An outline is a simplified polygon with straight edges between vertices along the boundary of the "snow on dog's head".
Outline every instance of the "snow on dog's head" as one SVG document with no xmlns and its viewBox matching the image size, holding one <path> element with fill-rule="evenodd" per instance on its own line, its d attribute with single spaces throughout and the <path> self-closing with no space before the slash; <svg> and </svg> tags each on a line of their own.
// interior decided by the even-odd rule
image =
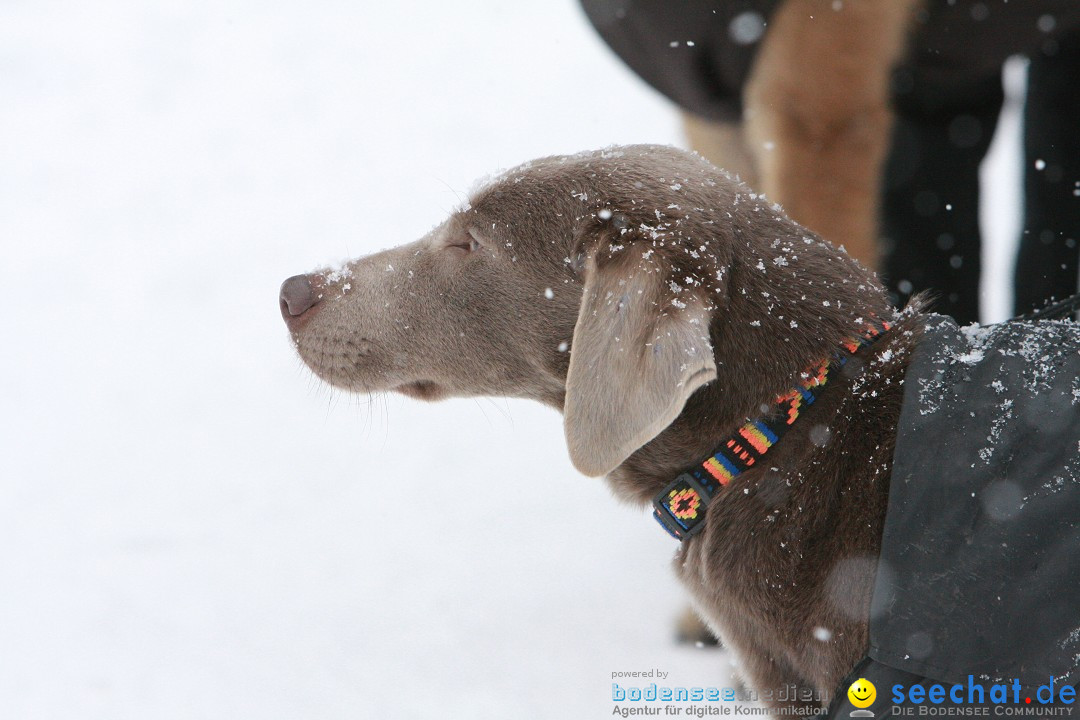
<svg viewBox="0 0 1080 720">
<path fill-rule="evenodd" d="M 805 356 L 832 347 L 868 313 L 887 312 L 883 292 L 872 276 L 842 253 L 786 218 L 780 209 L 696 155 L 666 147 L 632 146 L 531 161 L 487 181 L 443 223 L 417 241 L 350 262 L 343 267 L 290 278 L 282 288 L 282 310 L 300 356 L 317 375 L 337 387 L 362 392 L 393 390 L 421 399 L 485 395 L 532 398 L 563 410 L 571 457 L 579 469 L 591 475 L 605 474 L 670 425 L 698 389 L 716 379 L 719 355 L 744 383 L 766 373 L 798 372 Z M 776 351 L 760 352 L 754 337 L 778 342 Z M 750 336 L 742 349 L 731 346 L 733 337 Z"/>
</svg>

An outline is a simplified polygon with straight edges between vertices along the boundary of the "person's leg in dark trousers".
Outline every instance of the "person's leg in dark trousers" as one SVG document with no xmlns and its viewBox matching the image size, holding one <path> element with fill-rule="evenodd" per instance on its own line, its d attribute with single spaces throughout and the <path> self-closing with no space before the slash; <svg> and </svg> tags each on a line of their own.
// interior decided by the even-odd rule
<svg viewBox="0 0 1080 720">
<path fill-rule="evenodd" d="M 979 290 L 981 238 L 979 228 L 979 167 L 992 139 L 1003 99 L 1000 76 L 958 84 L 953 77 L 948 84 L 920 78 L 918 73 L 902 70 L 897 72 L 897 86 L 894 92 L 896 116 L 891 150 L 886 166 L 882 206 L 882 233 L 885 245 L 883 279 L 902 305 L 912 294 L 929 289 L 936 299 L 931 309 L 952 315 L 960 323 L 979 320 Z"/>
<path fill-rule="evenodd" d="M 1015 309 L 1018 314 L 1043 306 L 1050 298 L 1061 299 L 1077 292 L 1080 231 L 1080 35 L 1074 34 L 1045 44 L 1042 51 L 1033 55 L 1029 68 L 1028 91 L 1024 114 L 1024 218 L 1015 274 Z"/>
</svg>

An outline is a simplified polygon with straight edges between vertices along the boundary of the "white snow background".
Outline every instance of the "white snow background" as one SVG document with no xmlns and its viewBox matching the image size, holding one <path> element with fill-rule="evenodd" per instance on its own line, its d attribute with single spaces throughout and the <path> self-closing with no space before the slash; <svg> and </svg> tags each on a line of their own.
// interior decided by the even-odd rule
<svg viewBox="0 0 1080 720">
<path fill-rule="evenodd" d="M 682 142 L 673 109 L 622 66 L 598 40 L 573 2 L 409 1 L 394 3 L 102 0 L 95 2 L 8 0 L 0 5 L 0 296 L 4 324 L 0 375 L 0 719 L 587 718 L 611 714 L 611 671 L 663 669 L 671 685 L 727 686 L 730 660 L 722 653 L 675 646 L 671 622 L 684 603 L 668 567 L 674 544 L 645 514 L 618 504 L 601 481 L 578 476 L 567 461 L 559 415 L 534 403 L 461 399 L 432 405 L 391 396 L 371 401 L 328 390 L 300 365 L 278 312 L 277 287 L 289 275 L 414 239 L 442 219 L 479 177 L 536 156 L 628 142 Z M 997 237 L 1008 237 L 1016 220 L 1015 182 L 1007 181 L 989 207 Z M 996 148 L 1003 168 L 1017 160 L 1008 142 Z M 992 285 L 1000 318 L 1009 299 Z M 1008 270 L 996 252 L 997 281 Z M 1015 134 L 1015 115 L 1000 131 Z"/>
</svg>

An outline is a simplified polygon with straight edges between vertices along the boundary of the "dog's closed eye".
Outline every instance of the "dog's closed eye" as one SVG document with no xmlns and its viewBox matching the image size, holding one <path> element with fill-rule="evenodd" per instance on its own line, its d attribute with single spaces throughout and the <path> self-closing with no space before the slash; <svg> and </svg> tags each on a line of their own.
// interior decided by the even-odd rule
<svg viewBox="0 0 1080 720">
<path fill-rule="evenodd" d="M 473 232 L 470 230 L 448 238 L 446 248 L 459 252 L 472 253 L 479 250 L 484 246 L 479 241 Z"/>
</svg>

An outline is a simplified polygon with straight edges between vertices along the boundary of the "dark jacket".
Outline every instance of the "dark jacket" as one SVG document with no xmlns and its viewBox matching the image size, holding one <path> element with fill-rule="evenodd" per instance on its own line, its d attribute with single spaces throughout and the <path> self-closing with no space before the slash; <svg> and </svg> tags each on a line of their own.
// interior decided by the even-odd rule
<svg viewBox="0 0 1080 720">
<path fill-rule="evenodd" d="M 781 0 L 581 0 L 587 16 L 607 44 L 643 79 L 688 112 L 716 121 L 733 121 L 742 117 L 742 91 L 769 20 Z M 1069 0 L 931 0 L 917 16 L 906 62 L 897 69 L 896 91 L 918 95 L 910 100 L 933 107 L 946 101 L 964 104 L 964 93 L 997 76 L 1006 57 L 1017 54 L 1054 53 L 1058 39 L 1080 28 L 1080 2 Z M 833 12 L 844 12 L 840 1 Z"/>
<path fill-rule="evenodd" d="M 1068 321 L 1009 322 L 983 328 L 959 328 L 950 318 L 934 316 L 907 372 L 882 546 L 871 612 L 869 653 L 847 682 L 865 676 L 877 685 L 880 709 L 890 713 L 893 684 L 963 685 L 966 700 L 968 683 L 1009 685 L 1008 705 L 1013 705 L 1013 681 L 1020 681 L 1020 705 L 1042 707 L 1036 694 L 1042 685 L 1076 686 L 1080 679 L 1080 324 Z M 849 717 L 845 683 L 839 690 L 831 712 L 837 717 Z"/>
</svg>

